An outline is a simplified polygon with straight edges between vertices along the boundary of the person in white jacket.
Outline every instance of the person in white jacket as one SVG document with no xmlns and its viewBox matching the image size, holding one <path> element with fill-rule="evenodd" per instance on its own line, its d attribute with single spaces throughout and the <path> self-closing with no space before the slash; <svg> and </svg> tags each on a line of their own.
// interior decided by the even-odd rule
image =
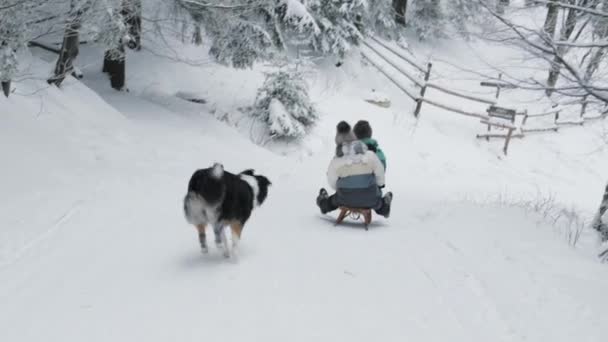
<svg viewBox="0 0 608 342">
<path fill-rule="evenodd" d="M 385 184 L 385 174 L 384 167 L 375 153 L 368 150 L 363 142 L 358 140 L 342 145 L 342 156 L 335 156 L 330 163 L 327 173 L 328 184 L 337 192 L 330 197 L 324 187 L 320 191 L 317 200 L 317 204 L 323 214 L 330 212 L 341 206 L 353 208 L 372 208 L 379 214 L 386 217 L 390 216 L 390 206 L 392 199 L 392 193 L 387 193 L 383 198 L 381 190 Z"/>
</svg>

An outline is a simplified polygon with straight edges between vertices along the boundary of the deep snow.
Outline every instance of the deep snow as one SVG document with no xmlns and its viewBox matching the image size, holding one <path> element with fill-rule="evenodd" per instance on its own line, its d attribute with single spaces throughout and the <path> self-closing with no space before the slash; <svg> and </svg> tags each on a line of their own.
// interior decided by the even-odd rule
<svg viewBox="0 0 608 342">
<path fill-rule="evenodd" d="M 413 104 L 355 56 L 339 68 L 322 66 L 322 72 L 310 74 L 313 97 L 324 116 L 305 141 L 289 146 L 271 142 L 264 147 L 254 146 L 255 132 L 237 109 L 250 104 L 262 79 L 259 70 L 235 71 L 215 66 L 194 67 L 168 61 L 144 52 L 145 62 L 129 64 L 129 93 L 115 93 L 100 74 L 96 50 L 83 50 L 84 85 L 70 78 L 61 90 L 46 87 L 43 80 L 30 79 L 18 82 L 18 92 L 8 99 L 1 98 L 0 153 L 3 157 L 0 182 L 0 341 L 199 341 L 205 339 L 228 341 L 367 341 L 380 339 L 390 341 L 604 341 L 608 333 L 607 269 L 595 259 L 594 235 L 586 230 L 577 249 L 568 245 L 560 227 L 522 210 L 491 203 L 500 196 L 516 200 L 553 195 L 559 205 L 573 206 L 589 216 L 599 203 L 607 166 L 603 123 L 513 141 L 509 157 L 500 156 L 500 142 L 477 141 L 473 135 L 485 128 L 474 120 L 427 107 L 418 123 L 410 116 Z M 313 202 L 319 187 L 326 185 L 325 170 L 333 149 L 333 129 L 340 119 L 354 120 L 369 119 L 388 159 L 387 183 L 396 196 L 390 220 L 376 218 L 368 233 L 356 223 L 334 228 L 331 216 L 321 216 Z M 209 256 L 201 256 L 195 231 L 186 224 L 180 207 L 189 176 L 196 169 L 217 161 L 233 172 L 252 167 L 273 181 L 268 202 L 256 211 L 245 228 L 238 263 L 226 262 L 214 248 Z M 469 80 L 439 61 L 437 80 L 464 89 L 477 89 L 478 80 Z M 364 102 L 373 88 L 390 98 L 392 107 L 383 108 Z M 44 74 L 51 66 L 36 57 L 29 57 L 32 74 Z M 174 95 L 180 93 L 199 94 L 208 101 L 204 105 L 187 102 Z M 506 95 L 506 101 L 526 101 L 516 94 Z"/>
</svg>

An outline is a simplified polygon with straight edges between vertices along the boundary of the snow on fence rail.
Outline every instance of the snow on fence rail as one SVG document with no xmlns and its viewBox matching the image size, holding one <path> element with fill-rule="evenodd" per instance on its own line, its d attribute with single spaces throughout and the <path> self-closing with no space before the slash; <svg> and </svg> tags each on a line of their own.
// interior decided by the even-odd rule
<svg viewBox="0 0 608 342">
<path fill-rule="evenodd" d="M 424 72 L 426 71 L 426 67 L 419 64 L 414 60 L 391 46 L 374 37 L 371 37 L 372 40 L 382 46 L 410 64 L 412 66 L 418 69 L 419 71 Z M 369 45 L 368 43 L 364 41 L 365 45 Z"/>
<path fill-rule="evenodd" d="M 362 56 L 369 62 L 387 78 L 400 89 L 409 97 L 416 102 L 419 98 L 411 92 L 404 86 L 394 78 L 383 68 L 377 63 L 368 55 L 365 52 L 361 51 Z"/>
<path fill-rule="evenodd" d="M 396 69 L 403 75 L 413 82 L 415 84 L 420 87 L 424 87 L 424 82 L 417 77 L 404 70 L 403 70 L 395 63 L 389 59 L 384 56 L 380 54 L 370 45 L 364 41 L 363 43 L 372 51 L 378 55 L 379 57 Z"/>
<path fill-rule="evenodd" d="M 427 82 L 427 87 L 433 88 L 448 94 L 466 99 L 492 105 L 496 104 L 496 100 L 493 100 L 479 97 L 472 95 L 462 93 L 452 90 L 446 88 L 431 82 Z"/>
<path fill-rule="evenodd" d="M 471 112 L 457 108 L 445 105 L 435 101 L 426 98 L 422 98 L 422 101 L 434 106 L 450 111 L 458 113 L 467 116 L 474 117 L 482 119 L 489 119 L 489 116 L 484 114 L 480 113 Z"/>
</svg>

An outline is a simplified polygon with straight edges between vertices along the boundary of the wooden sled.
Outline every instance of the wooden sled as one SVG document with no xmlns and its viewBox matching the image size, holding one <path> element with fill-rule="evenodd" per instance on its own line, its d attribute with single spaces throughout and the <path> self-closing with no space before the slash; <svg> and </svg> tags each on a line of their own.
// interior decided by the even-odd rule
<svg viewBox="0 0 608 342">
<path fill-rule="evenodd" d="M 372 219 L 372 209 L 362 209 L 356 208 L 340 207 L 340 213 L 337 219 L 335 224 L 336 226 L 342 223 L 346 217 L 350 217 L 355 220 L 363 219 L 365 226 L 365 230 L 369 230 L 369 225 Z"/>
</svg>

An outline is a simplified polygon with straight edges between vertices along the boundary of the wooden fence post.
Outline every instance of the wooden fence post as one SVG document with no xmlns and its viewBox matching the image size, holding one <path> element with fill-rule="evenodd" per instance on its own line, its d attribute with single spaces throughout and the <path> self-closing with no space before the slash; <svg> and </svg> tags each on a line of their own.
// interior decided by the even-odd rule
<svg viewBox="0 0 608 342">
<path fill-rule="evenodd" d="M 421 109 L 421 108 L 425 94 L 428 80 L 429 80 L 432 67 L 432 63 L 430 61 L 427 65 L 427 70 L 425 74 L 424 80 L 425 82 L 421 89 L 420 97 L 417 101 L 417 105 L 414 114 L 417 119 L 420 113 Z"/>
<path fill-rule="evenodd" d="M 495 94 L 496 99 L 499 99 L 500 93 L 501 91 L 500 82 L 502 79 L 502 73 L 499 73 L 496 92 L 496 96 Z"/>
<path fill-rule="evenodd" d="M 508 153 L 508 149 L 510 141 L 511 140 L 514 129 L 513 128 L 509 128 L 508 131 L 505 141 L 505 144 L 503 150 L 505 157 Z"/>
</svg>

